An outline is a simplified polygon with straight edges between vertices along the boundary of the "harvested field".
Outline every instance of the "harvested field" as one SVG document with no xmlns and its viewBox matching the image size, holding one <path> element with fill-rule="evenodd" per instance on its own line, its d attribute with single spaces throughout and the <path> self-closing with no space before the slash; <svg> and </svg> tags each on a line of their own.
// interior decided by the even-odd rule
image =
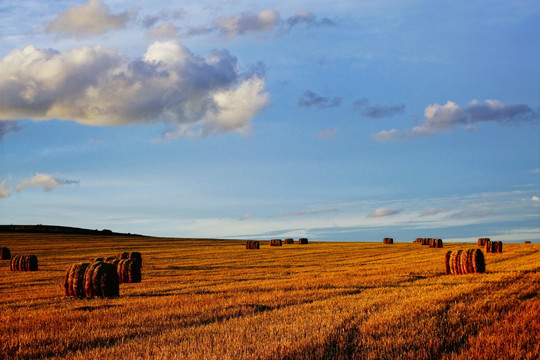
<svg viewBox="0 0 540 360">
<path fill-rule="evenodd" d="M 310 246 L 288 246 L 278 250 L 265 246 L 254 252 L 244 250 L 245 241 L 154 238 L 45 234 L 0 234 L 1 243 L 21 253 L 37 254 L 40 262 L 40 272 L 10 272 L 8 262 L 0 262 L 0 309 L 0 359 L 80 359 L 120 360 L 137 358 L 172 359 L 395 359 L 467 359 L 480 358 L 533 359 L 540 350 L 535 334 L 540 333 L 540 309 L 538 298 L 540 291 L 540 244 L 505 244 L 504 254 L 485 254 L 485 273 L 445 276 L 446 252 L 477 250 L 477 244 L 445 244 L 445 249 L 430 249 L 409 243 L 397 243 L 390 247 L 380 247 L 381 243 L 326 243 L 310 242 Z M 119 297 L 82 299 L 79 279 L 65 289 L 66 271 L 74 264 L 88 263 L 89 259 L 119 252 L 130 249 L 144 253 L 144 278 L 137 284 L 121 283 Z M 71 276 L 80 279 L 81 268 Z"/>
</svg>

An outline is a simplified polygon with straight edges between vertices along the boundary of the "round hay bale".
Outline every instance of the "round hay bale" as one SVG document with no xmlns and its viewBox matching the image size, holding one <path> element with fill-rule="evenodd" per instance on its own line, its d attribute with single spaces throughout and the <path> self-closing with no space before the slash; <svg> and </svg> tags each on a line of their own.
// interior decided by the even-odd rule
<svg viewBox="0 0 540 360">
<path fill-rule="evenodd" d="M 83 298 L 85 297 L 84 286 L 84 279 L 86 268 L 91 264 L 87 263 L 82 263 L 78 264 L 74 264 L 67 270 L 64 284 L 65 290 L 65 296 Z"/>
<path fill-rule="evenodd" d="M 109 263 L 101 262 L 96 262 L 91 264 L 85 269 L 84 280 L 84 292 L 87 298 L 100 297 L 114 297 L 119 296 L 119 283 L 117 269 L 115 266 Z"/>
<path fill-rule="evenodd" d="M 451 274 L 450 258 L 452 253 L 452 251 L 447 251 L 447 253 L 445 255 L 445 272 L 447 275 Z"/>
<path fill-rule="evenodd" d="M 5 247 L 0 247 L 0 260 L 10 260 L 11 258 L 11 254 L 9 248 Z"/>
<path fill-rule="evenodd" d="M 141 267 L 142 265 L 142 256 L 140 252 L 133 251 L 131 252 L 124 252 L 117 254 L 116 259 L 122 260 L 123 259 L 134 259 L 135 261 L 139 261 Z"/>
<path fill-rule="evenodd" d="M 301 245 L 307 245 L 308 243 L 308 239 L 306 238 L 299 238 L 298 243 Z"/>
<path fill-rule="evenodd" d="M 472 268 L 474 273 L 484 273 L 485 271 L 485 261 L 484 256 L 481 250 L 479 249 L 472 249 L 472 252 L 470 257 L 472 264 Z"/>
<path fill-rule="evenodd" d="M 456 250 L 458 251 L 453 251 L 451 255 L 450 256 L 450 268 L 451 274 L 456 275 L 462 274 L 461 273 L 461 255 L 463 251 L 461 250 Z"/>
<path fill-rule="evenodd" d="M 10 271 L 38 271 L 38 260 L 35 255 L 22 254 L 16 255 L 11 259 L 10 266 Z"/>
<path fill-rule="evenodd" d="M 270 246 L 282 246 L 282 240 L 280 239 L 274 239 L 270 240 Z"/>
<path fill-rule="evenodd" d="M 284 240 L 284 244 L 294 244 L 294 239 L 292 238 L 285 238 Z"/>
<path fill-rule="evenodd" d="M 102 262 L 106 260 L 102 257 L 95 257 L 97 258 L 93 258 L 89 261 L 92 262 Z"/>
<path fill-rule="evenodd" d="M 119 260 L 116 266 L 119 282 L 120 283 L 137 283 L 141 282 L 141 267 L 139 261 L 136 259 L 123 259 Z"/>
<path fill-rule="evenodd" d="M 531 244 L 531 241 L 524 241 L 524 244 Z"/>
<path fill-rule="evenodd" d="M 246 249 L 259 249 L 260 247 L 259 241 L 255 241 L 249 240 L 247 241 L 246 242 Z"/>
<path fill-rule="evenodd" d="M 129 257 L 129 252 L 124 252 L 117 254 L 116 258 L 120 260 L 123 259 L 128 259 Z"/>
<path fill-rule="evenodd" d="M 503 252 L 502 249 L 503 244 L 502 241 L 497 241 L 496 244 L 496 253 L 501 253 Z"/>
<path fill-rule="evenodd" d="M 393 244 L 393 238 L 384 238 L 383 240 L 383 244 Z"/>
</svg>

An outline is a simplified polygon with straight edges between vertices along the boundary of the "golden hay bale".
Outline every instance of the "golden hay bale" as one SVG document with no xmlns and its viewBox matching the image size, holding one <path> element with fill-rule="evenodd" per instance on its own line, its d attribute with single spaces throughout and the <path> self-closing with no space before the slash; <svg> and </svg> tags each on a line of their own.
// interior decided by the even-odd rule
<svg viewBox="0 0 540 360">
<path fill-rule="evenodd" d="M 430 243 L 430 248 L 442 248 L 443 246 L 443 244 L 442 239 L 432 239 L 432 241 Z"/>
<path fill-rule="evenodd" d="M 65 296 L 69 296 L 73 297 L 84 298 L 85 297 L 84 284 L 84 279 L 86 268 L 91 264 L 87 263 L 81 263 L 79 264 L 75 264 L 71 266 L 68 269 L 65 276 L 64 286 L 65 288 Z"/>
<path fill-rule="evenodd" d="M 285 238 L 284 240 L 284 244 L 294 244 L 294 239 L 292 238 Z"/>
<path fill-rule="evenodd" d="M 121 260 L 115 260 L 119 262 L 116 265 L 119 283 L 137 283 L 141 282 L 141 267 L 139 261 L 136 259 L 123 259 Z"/>
<path fill-rule="evenodd" d="M 452 252 L 453 251 L 447 251 L 447 253 L 445 255 L 445 272 L 447 275 L 451 274 L 450 260 Z"/>
<path fill-rule="evenodd" d="M 274 239 L 270 240 L 270 246 L 282 246 L 282 240 L 280 239 Z"/>
<path fill-rule="evenodd" d="M 302 245 L 308 244 L 308 239 L 306 238 L 299 238 L 298 242 L 301 246 Z"/>
<path fill-rule="evenodd" d="M 259 249 L 260 247 L 259 241 L 255 241 L 249 240 L 247 241 L 246 242 L 246 249 Z"/>
<path fill-rule="evenodd" d="M 103 262 L 96 262 L 90 264 L 86 269 L 84 276 L 84 292 L 87 298 L 100 297 L 115 297 L 119 296 L 119 281 L 116 267 L 111 264 Z"/>
<path fill-rule="evenodd" d="M 478 238 L 478 246 L 484 247 L 486 244 L 486 242 L 490 241 L 490 238 Z"/>
<path fill-rule="evenodd" d="M 483 254 L 480 249 L 470 249 L 466 250 L 448 251 L 445 256 L 445 273 L 453 275 L 478 273 L 485 273 L 485 262 Z"/>
<path fill-rule="evenodd" d="M 16 255 L 11 258 L 10 267 L 10 271 L 38 271 L 38 258 L 34 255 L 30 255 L 24 254 L 26 255 Z"/>
<path fill-rule="evenodd" d="M 9 248 L 5 247 L 0 247 L 0 260 L 10 260 L 11 258 L 11 254 Z"/>
<path fill-rule="evenodd" d="M 503 244 L 502 241 L 497 241 L 496 244 L 496 253 L 501 253 L 503 252 L 502 249 Z"/>
</svg>

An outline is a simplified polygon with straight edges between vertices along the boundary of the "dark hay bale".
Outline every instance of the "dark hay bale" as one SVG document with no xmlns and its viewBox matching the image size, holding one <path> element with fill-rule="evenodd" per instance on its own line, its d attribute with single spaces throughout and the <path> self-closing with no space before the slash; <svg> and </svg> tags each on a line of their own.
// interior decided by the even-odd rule
<svg viewBox="0 0 540 360">
<path fill-rule="evenodd" d="M 38 258 L 34 255 L 28 255 L 16 255 L 11 258 L 10 267 L 10 271 L 38 271 Z"/>
<path fill-rule="evenodd" d="M 284 240 L 284 244 L 294 244 L 294 239 L 292 238 L 285 238 Z"/>
<path fill-rule="evenodd" d="M 383 240 L 383 244 L 393 244 L 393 238 L 384 238 Z"/>
<path fill-rule="evenodd" d="M 119 282 L 120 283 L 137 283 L 141 282 L 141 267 L 139 261 L 136 259 L 123 259 L 121 260 L 117 260 L 118 262 L 116 266 Z"/>
<path fill-rule="evenodd" d="M 86 268 L 91 264 L 87 263 L 83 263 L 79 264 L 75 264 L 68 268 L 66 273 L 64 285 L 65 289 L 65 296 L 83 298 L 85 297 L 84 284 L 84 279 Z"/>
<path fill-rule="evenodd" d="M 270 246 L 282 246 L 282 240 L 280 239 L 274 239 L 270 240 Z"/>
<path fill-rule="evenodd" d="M 90 264 L 86 269 L 84 276 L 84 292 L 87 298 L 100 297 L 115 297 L 119 296 L 119 281 L 116 267 L 110 263 L 100 262 L 96 262 Z"/>
<path fill-rule="evenodd" d="M 106 258 L 105 261 L 106 262 L 113 262 L 111 261 L 117 260 L 116 256 L 110 256 Z"/>
<path fill-rule="evenodd" d="M 0 247 L 0 260 L 10 260 L 11 258 L 11 254 L 9 248 L 5 247 Z"/>
<path fill-rule="evenodd" d="M 95 257 L 97 258 L 93 258 L 89 261 L 92 262 L 103 262 L 105 259 L 102 257 Z"/>
<path fill-rule="evenodd" d="M 430 248 L 442 248 L 443 246 L 443 244 L 442 239 L 431 239 L 430 245 Z"/>
<path fill-rule="evenodd" d="M 502 253 L 502 241 L 487 241 L 485 247 L 486 245 L 486 252 L 489 253 Z"/>
<path fill-rule="evenodd" d="M 490 241 L 490 238 L 478 238 L 478 246 L 484 247 L 486 244 L 486 242 Z"/>
<path fill-rule="evenodd" d="M 429 239 L 427 238 L 422 238 L 421 241 L 421 245 L 429 245 Z"/>
<path fill-rule="evenodd" d="M 501 253 L 503 252 L 502 249 L 503 244 L 502 241 L 497 241 L 496 244 L 496 253 Z"/>
<path fill-rule="evenodd" d="M 259 249 L 260 247 L 259 241 L 255 241 L 249 240 L 247 241 L 246 242 L 246 249 Z"/>
<path fill-rule="evenodd" d="M 445 256 L 445 273 L 453 275 L 478 273 L 485 273 L 485 262 L 483 254 L 480 249 L 470 249 L 466 250 L 448 251 Z"/>
<path fill-rule="evenodd" d="M 135 251 L 131 252 L 124 252 L 117 254 L 116 259 L 122 260 L 123 259 L 134 259 L 134 260 L 139 262 L 141 267 L 142 267 L 142 256 L 140 252 L 136 252 Z"/>
<path fill-rule="evenodd" d="M 531 244 L 531 241 L 524 241 L 524 244 Z"/>
<path fill-rule="evenodd" d="M 304 245 L 308 244 L 308 239 L 306 238 L 299 238 L 298 242 L 300 245 Z"/>
</svg>

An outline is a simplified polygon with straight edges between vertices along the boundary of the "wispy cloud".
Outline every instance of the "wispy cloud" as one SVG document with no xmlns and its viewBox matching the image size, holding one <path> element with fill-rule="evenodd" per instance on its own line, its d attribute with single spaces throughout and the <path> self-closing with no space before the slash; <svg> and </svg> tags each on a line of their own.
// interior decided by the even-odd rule
<svg viewBox="0 0 540 360">
<path fill-rule="evenodd" d="M 441 208 L 437 208 L 433 207 L 422 212 L 420 216 L 425 217 L 429 216 L 433 216 L 444 212 L 445 210 Z"/>
<path fill-rule="evenodd" d="M 329 139 L 334 138 L 337 132 L 338 128 L 331 128 L 333 129 L 329 129 L 321 131 L 318 133 L 317 137 L 323 139 Z"/>
<path fill-rule="evenodd" d="M 424 120 L 417 126 L 409 130 L 400 130 L 394 129 L 381 131 L 373 135 L 373 139 L 381 141 L 396 139 L 409 139 L 435 135 L 436 133 L 453 130 L 460 125 L 470 127 L 483 122 L 493 122 L 501 124 L 517 124 L 525 122 L 530 122 L 538 123 L 540 116 L 536 113 L 526 104 L 506 104 L 496 100 L 487 100 L 481 103 L 475 100 L 464 106 L 460 106 L 454 102 L 448 101 L 445 105 L 433 104 L 426 107 L 424 111 Z"/>
<path fill-rule="evenodd" d="M 55 33 L 59 36 L 64 37 L 83 37 L 103 34 L 110 30 L 120 29 L 125 27 L 127 22 L 135 18 L 138 12 L 137 10 L 132 10 L 114 14 L 110 12 L 109 8 L 99 0 L 90 0 L 85 4 L 79 4 L 71 6 L 59 13 L 53 21 L 46 26 L 46 33 Z"/>
<path fill-rule="evenodd" d="M 323 108 L 329 108 L 336 107 L 340 106 L 341 102 L 341 97 L 327 97 L 319 95 L 312 91 L 308 90 L 298 99 L 298 105 L 302 107 L 306 107 L 308 108 L 312 107 Z"/>
<path fill-rule="evenodd" d="M 369 100 L 365 98 L 357 99 L 353 104 L 354 111 L 358 112 L 363 116 L 376 119 L 395 116 L 404 112 L 405 110 L 405 104 L 389 105 L 387 106 L 378 104 L 374 105 L 369 105 Z"/>
<path fill-rule="evenodd" d="M 16 121 L 13 121 L 7 120 L 5 121 L 0 121 L 0 143 L 3 139 L 3 138 L 7 133 L 19 131 L 21 129 L 18 125 Z"/>
<path fill-rule="evenodd" d="M 265 80 L 261 73 L 239 73 L 237 59 L 226 51 L 212 51 L 204 57 L 197 56 L 175 41 L 152 43 L 142 58 L 130 61 L 115 49 L 98 46 L 86 47 L 60 52 L 49 49 L 38 49 L 32 46 L 13 51 L 0 60 L 0 120 L 27 118 L 36 120 L 67 119 L 94 126 L 107 126 L 162 121 L 183 127 L 188 127 L 201 136 L 217 132 L 249 132 L 251 120 L 268 104 L 268 95 L 265 89 Z"/>
<path fill-rule="evenodd" d="M 14 191 L 20 192 L 28 188 L 37 187 L 41 187 L 45 191 L 49 192 L 58 187 L 71 184 L 77 184 L 80 182 L 78 180 L 74 180 L 62 179 L 49 174 L 40 173 L 36 173 L 33 177 L 25 179 L 21 179 L 16 185 L 10 185 L 11 179 L 0 182 L 0 199 L 8 197 Z"/>
<path fill-rule="evenodd" d="M 378 208 L 372 212 L 367 216 L 370 217 L 382 217 L 391 216 L 397 214 L 401 212 L 401 210 L 395 210 L 384 208 Z"/>
</svg>

